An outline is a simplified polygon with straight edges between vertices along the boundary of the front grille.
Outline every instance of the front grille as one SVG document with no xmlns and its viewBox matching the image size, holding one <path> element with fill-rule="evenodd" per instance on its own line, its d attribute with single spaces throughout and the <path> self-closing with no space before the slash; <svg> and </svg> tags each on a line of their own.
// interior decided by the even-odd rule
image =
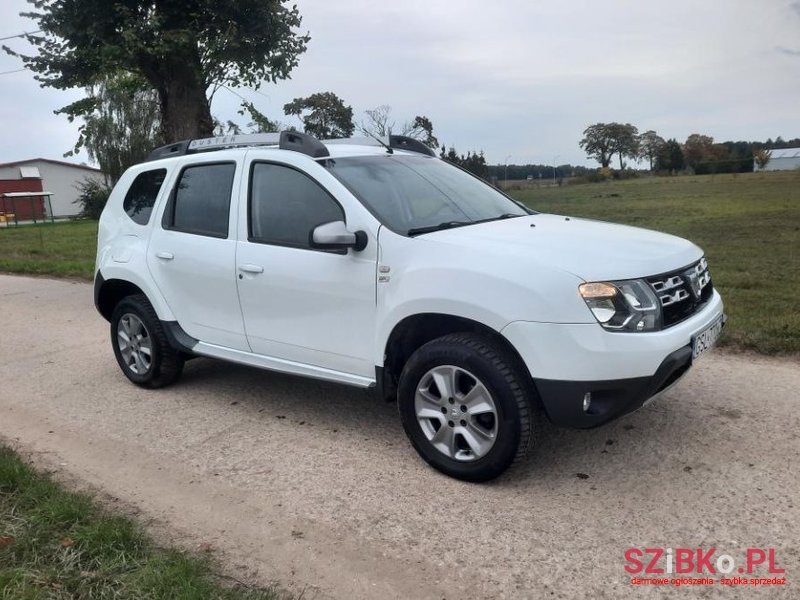
<svg viewBox="0 0 800 600">
<path fill-rule="evenodd" d="M 712 297 L 713 287 L 707 261 L 704 256 L 701 260 L 689 267 L 659 276 L 647 278 L 648 282 L 661 302 L 663 327 L 667 328 L 681 322 L 695 313 Z"/>
</svg>

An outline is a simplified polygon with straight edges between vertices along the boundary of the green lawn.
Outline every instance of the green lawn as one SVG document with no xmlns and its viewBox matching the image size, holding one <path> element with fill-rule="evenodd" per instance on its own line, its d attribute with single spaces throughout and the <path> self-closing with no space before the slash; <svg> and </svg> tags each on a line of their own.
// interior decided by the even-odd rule
<svg viewBox="0 0 800 600">
<path fill-rule="evenodd" d="M 585 217 L 655 229 L 688 238 L 704 249 L 709 261 L 714 284 L 723 296 L 730 319 L 721 343 L 739 349 L 747 349 L 766 354 L 800 353 L 800 171 L 728 175 L 643 178 L 624 181 L 545 188 L 530 187 L 510 191 L 513 196 L 539 211 Z"/>
<path fill-rule="evenodd" d="M 656 229 L 686 237 L 701 246 L 709 257 L 714 283 L 723 295 L 730 319 L 721 343 L 733 348 L 752 350 L 766 354 L 800 353 L 800 206 L 800 171 L 747 174 L 658 178 L 650 177 L 625 181 L 540 188 L 533 186 L 510 191 L 512 195 L 540 211 L 586 217 Z M 70 276 L 91 279 L 95 255 L 96 222 L 81 221 L 67 223 L 0 229 L 0 271 Z"/>
<path fill-rule="evenodd" d="M 92 281 L 96 250 L 97 228 L 97 221 L 70 221 L 63 222 L 0 228 L 0 272 L 7 272 L 75 277 Z"/>
<path fill-rule="evenodd" d="M 86 495 L 71 493 L 50 478 L 30 468 L 10 449 L 0 446 L 0 597 L 17 600 L 54 599 L 114 599 L 125 600 L 158 599 L 205 600 L 209 599 L 246 600 L 273 600 L 290 598 L 278 590 L 223 585 L 223 580 L 213 574 L 208 558 L 157 547 L 132 520 L 106 512 Z"/>
</svg>

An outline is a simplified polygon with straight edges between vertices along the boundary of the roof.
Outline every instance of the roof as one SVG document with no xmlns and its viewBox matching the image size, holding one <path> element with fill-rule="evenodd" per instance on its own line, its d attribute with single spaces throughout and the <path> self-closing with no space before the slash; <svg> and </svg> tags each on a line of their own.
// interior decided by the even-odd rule
<svg viewBox="0 0 800 600">
<path fill-rule="evenodd" d="M 42 191 L 44 192 L 9 192 L 1 194 L 0 193 L 0 197 L 14 198 L 23 197 L 36 197 L 51 196 L 55 195 L 51 192 Z"/>
<path fill-rule="evenodd" d="M 100 169 L 86 165 L 57 160 L 42 158 L 33 158 L 31 159 L 23 160 L 4 163 L 0 163 L 0 168 L 8 167 L 12 167 L 42 162 L 91 171 L 97 173 L 103 173 Z"/>
<path fill-rule="evenodd" d="M 800 158 L 800 148 L 785 148 L 783 149 L 773 149 L 770 156 L 771 160 L 778 159 Z"/>
</svg>

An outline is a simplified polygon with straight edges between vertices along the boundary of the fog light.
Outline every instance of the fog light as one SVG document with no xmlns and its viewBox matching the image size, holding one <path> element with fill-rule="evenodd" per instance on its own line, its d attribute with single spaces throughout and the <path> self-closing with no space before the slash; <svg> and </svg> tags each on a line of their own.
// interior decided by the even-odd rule
<svg viewBox="0 0 800 600">
<path fill-rule="evenodd" d="M 584 412 L 588 412 L 589 409 L 591 405 L 591 392 L 588 392 L 584 395 L 583 400 L 583 408 Z"/>
</svg>

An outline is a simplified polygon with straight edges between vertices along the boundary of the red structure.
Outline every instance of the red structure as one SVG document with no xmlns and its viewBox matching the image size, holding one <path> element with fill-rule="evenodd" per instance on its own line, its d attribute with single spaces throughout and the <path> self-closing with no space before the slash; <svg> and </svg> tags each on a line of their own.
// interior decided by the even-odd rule
<svg viewBox="0 0 800 600">
<path fill-rule="evenodd" d="M 44 220 L 45 214 L 44 197 L 18 198 L 11 199 L 2 197 L 3 194 L 11 192 L 43 192 L 42 179 L 19 179 L 17 180 L 0 180 L 0 212 L 7 215 L 16 214 L 16 219 L 21 221 L 34 220 L 39 221 Z"/>
</svg>

